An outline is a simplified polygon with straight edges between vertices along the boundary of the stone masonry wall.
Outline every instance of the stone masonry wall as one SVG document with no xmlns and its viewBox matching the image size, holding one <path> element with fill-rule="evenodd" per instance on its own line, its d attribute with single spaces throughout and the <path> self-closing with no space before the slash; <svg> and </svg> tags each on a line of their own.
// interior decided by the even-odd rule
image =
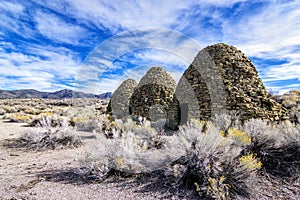
<svg viewBox="0 0 300 200">
<path fill-rule="evenodd" d="M 152 121 L 165 120 L 168 124 L 168 113 L 170 109 L 170 105 L 172 104 L 175 90 L 176 86 L 176 82 L 163 68 L 159 67 L 152 67 L 142 78 L 132 96 L 130 100 L 130 109 L 132 115 L 138 115 L 146 118 Z"/>
<path fill-rule="evenodd" d="M 242 112 L 242 120 L 253 118 L 260 118 L 267 119 L 271 121 L 277 121 L 282 119 L 286 119 L 286 111 L 281 104 L 276 103 L 267 92 L 253 64 L 242 52 L 231 46 L 222 43 L 209 46 L 199 52 L 190 67 L 186 70 L 177 87 L 176 92 L 181 108 L 181 112 L 187 112 L 188 116 L 187 119 L 196 118 L 207 120 L 215 114 L 224 112 L 230 110 L 236 110 Z M 183 107 L 189 110 L 183 111 Z"/>
<path fill-rule="evenodd" d="M 130 108 L 129 103 L 130 99 L 134 91 L 137 86 L 138 85 L 136 81 L 132 79 L 127 79 L 121 84 L 113 94 L 108 105 L 107 111 L 108 110 L 114 117 L 115 118 L 125 118 L 129 116 L 130 113 L 129 106 Z"/>
</svg>

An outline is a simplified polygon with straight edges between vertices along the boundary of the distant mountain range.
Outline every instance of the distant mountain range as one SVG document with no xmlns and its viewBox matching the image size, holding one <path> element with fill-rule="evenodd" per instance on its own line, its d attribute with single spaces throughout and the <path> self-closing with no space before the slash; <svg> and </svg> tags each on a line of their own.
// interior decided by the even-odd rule
<svg viewBox="0 0 300 200">
<path fill-rule="evenodd" d="M 27 98 L 41 98 L 56 99 L 75 98 L 97 98 L 101 99 L 110 98 L 113 94 L 110 92 L 97 95 L 89 93 L 77 92 L 70 90 L 66 89 L 54 92 L 41 92 L 36 90 L 30 89 L 25 89 L 23 90 L 15 90 L 11 91 L 5 90 L 0 90 L 0 99 L 13 99 L 18 98 L 16 99 Z"/>
</svg>

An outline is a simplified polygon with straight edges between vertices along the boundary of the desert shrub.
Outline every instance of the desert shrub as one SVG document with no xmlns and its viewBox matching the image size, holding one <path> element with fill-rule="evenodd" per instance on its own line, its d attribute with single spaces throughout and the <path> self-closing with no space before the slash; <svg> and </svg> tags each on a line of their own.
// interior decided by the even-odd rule
<svg viewBox="0 0 300 200">
<path fill-rule="evenodd" d="M 11 141 L 9 146 L 14 147 L 20 148 L 24 148 L 28 150 L 34 150 L 41 151 L 49 149 L 58 149 L 68 147 L 79 147 L 82 143 L 76 133 L 76 130 L 72 128 L 65 125 L 64 126 L 53 128 L 55 127 L 42 127 L 30 129 L 32 130 L 19 138 L 15 140 Z"/>
<path fill-rule="evenodd" d="M 6 113 L 3 118 L 9 120 L 10 122 L 25 123 L 29 123 L 32 119 L 35 116 L 23 113 Z"/>
<path fill-rule="evenodd" d="M 6 112 L 1 106 L 0 109 L 0 115 L 4 115 Z"/>
<path fill-rule="evenodd" d="M 175 148 L 171 149 L 167 148 L 166 143 L 169 138 L 166 136 L 158 136 L 157 132 L 151 127 L 151 123 L 148 121 L 144 121 L 139 124 L 129 118 L 125 121 L 119 120 L 111 121 L 109 115 L 102 115 L 103 121 L 100 120 L 99 125 L 99 129 L 96 129 L 97 140 L 94 141 L 94 144 L 89 146 L 86 152 L 86 156 L 82 160 L 83 166 L 80 171 L 87 176 L 99 177 L 101 181 L 103 177 L 107 177 L 108 174 L 113 171 L 121 172 L 124 174 L 130 175 L 144 173 L 149 173 L 164 168 L 169 163 L 177 158 L 180 152 Z M 104 130 L 104 128 L 108 128 L 108 130 Z"/>
<path fill-rule="evenodd" d="M 300 122 L 300 109 L 298 105 L 294 107 L 293 106 L 290 110 L 289 108 L 288 116 L 291 122 L 295 124 L 299 124 Z"/>
<path fill-rule="evenodd" d="M 68 118 L 70 118 L 70 125 L 75 127 L 79 130 L 87 131 L 91 131 L 95 129 L 95 125 L 97 122 L 97 117 L 96 112 L 94 106 L 87 106 L 83 107 L 76 107 L 70 110 Z"/>
<path fill-rule="evenodd" d="M 32 115 L 37 115 L 41 113 L 41 111 L 37 109 L 31 108 L 27 108 L 23 110 L 24 113 Z"/>
<path fill-rule="evenodd" d="M 151 126 L 151 122 L 146 120 L 136 121 L 135 121 L 130 118 L 128 118 L 124 120 L 119 119 L 113 120 L 110 115 L 104 114 L 99 116 L 95 130 L 97 132 L 103 134 L 108 138 L 117 138 L 121 137 L 129 132 L 130 132 L 134 133 L 136 138 L 138 138 L 142 141 L 144 141 L 143 143 L 149 147 L 153 145 L 149 144 L 152 143 L 158 135 L 157 131 L 153 128 Z"/>
<path fill-rule="evenodd" d="M 69 120 L 70 124 L 70 125 L 75 127 L 79 130 L 86 131 L 90 131 L 94 130 L 95 126 L 95 123 L 97 123 L 97 119 L 96 118 L 92 119 L 93 118 L 88 118 L 81 116 L 75 116 L 77 117 L 73 117 Z"/>
<path fill-rule="evenodd" d="M 250 189 L 247 184 L 247 180 L 254 171 L 256 169 L 252 169 L 240 162 L 240 154 L 242 150 L 240 147 L 233 145 L 231 140 L 227 137 L 222 136 L 213 124 L 200 122 L 196 127 L 194 122 L 193 122 L 179 128 L 179 132 L 172 141 L 168 148 L 181 149 L 184 153 L 180 158 L 173 162 L 169 166 L 165 171 L 166 177 L 173 187 L 185 187 L 195 189 L 198 193 L 200 198 L 211 199 L 222 199 L 233 198 L 238 195 L 244 197 L 248 197 L 250 193 Z"/>
<path fill-rule="evenodd" d="M 297 91 L 298 92 L 294 91 L 290 91 L 289 93 L 283 95 L 282 98 L 283 99 L 282 104 L 287 108 L 291 108 L 297 105 L 299 101 L 299 92 Z"/>
<path fill-rule="evenodd" d="M 9 106 L 10 105 L 5 105 L 1 107 L 5 110 L 5 113 L 14 113 L 18 112 L 18 106 L 13 106 L 15 105 Z"/>
<path fill-rule="evenodd" d="M 291 108 L 297 105 L 297 102 L 295 98 L 291 97 L 289 98 L 284 100 L 282 103 L 284 106 L 284 107 L 289 108 Z"/>
<path fill-rule="evenodd" d="M 295 126 L 290 123 L 282 123 L 279 125 L 268 125 L 261 120 L 253 119 L 247 122 L 246 122 L 244 126 L 245 132 L 248 132 L 251 139 L 251 142 L 246 149 L 247 152 L 253 152 L 254 155 L 260 159 L 263 168 L 266 172 L 279 178 L 286 178 L 294 176 L 299 176 L 300 168 L 299 170 L 300 158 L 300 135 L 299 126 Z"/>
<path fill-rule="evenodd" d="M 155 129 L 151 127 L 151 122 L 145 119 L 136 121 L 130 118 L 124 119 L 126 120 L 117 119 L 111 122 L 111 128 L 116 130 L 114 131 L 119 131 L 119 137 L 122 137 L 129 133 L 134 133 L 134 137 L 139 139 L 145 148 L 150 148 L 151 144 L 154 140 L 154 139 L 158 137 L 158 133 Z"/>
<path fill-rule="evenodd" d="M 75 169 L 75 173 L 79 174 L 81 176 L 85 177 L 89 179 L 93 179 L 97 181 L 102 181 L 106 179 L 109 175 L 111 173 L 112 169 L 109 164 L 110 163 L 106 158 L 107 155 L 100 153 L 104 153 L 101 151 L 97 152 L 100 154 L 94 154 L 97 153 L 93 151 L 93 153 L 90 153 L 86 152 L 84 158 L 80 158 L 80 163 L 81 167 Z M 108 152 L 111 149 L 107 149 Z M 104 160 L 101 159 L 105 158 L 104 159 Z"/>
<path fill-rule="evenodd" d="M 156 170 L 161 169 L 166 166 L 170 159 L 175 159 L 177 155 L 176 152 L 172 152 L 162 147 L 158 149 L 155 148 L 149 149 L 147 145 L 145 145 L 145 141 L 132 132 L 126 132 L 122 137 L 108 138 L 100 134 L 97 136 L 98 138 L 93 145 L 89 146 L 87 150 L 86 156 L 82 160 L 84 170 L 86 174 L 91 174 L 95 176 L 102 177 L 106 177 L 108 172 L 114 171 L 118 171 L 130 175 L 144 173 L 148 173 Z"/>
<path fill-rule="evenodd" d="M 111 116 L 107 114 L 104 114 L 102 115 L 97 116 L 97 121 L 95 127 L 95 131 L 99 133 L 105 133 L 105 135 L 107 135 L 108 138 L 109 132 L 112 132 L 115 127 L 115 123 L 114 125 L 113 120 Z"/>
<path fill-rule="evenodd" d="M 108 115 L 100 115 L 98 119 L 97 126 L 95 130 L 97 137 L 93 145 L 89 146 L 83 159 L 79 173 L 100 180 L 104 179 L 114 172 L 121 172 L 128 175 L 149 173 L 162 175 L 165 185 L 178 189 L 183 188 L 195 190 L 199 195 L 199 199 L 247 199 L 258 196 L 263 198 L 264 186 L 269 184 L 274 188 L 281 178 L 294 176 L 295 180 L 299 180 L 299 127 L 286 122 L 278 125 L 268 124 L 265 120 L 251 119 L 243 124 L 239 123 L 237 117 L 217 118 L 212 122 L 192 120 L 183 126 L 179 127 L 179 131 L 170 136 L 158 134 L 156 130 L 152 128 L 150 122 L 141 120 L 135 121 L 130 119 L 124 120 L 114 120 Z"/>
<path fill-rule="evenodd" d="M 249 153 L 248 155 L 243 155 L 245 156 L 240 157 L 240 163 L 246 166 L 247 168 L 252 169 L 259 169 L 263 166 L 262 165 L 261 161 L 257 161 L 253 155 L 253 153 Z"/>
<path fill-rule="evenodd" d="M 249 154 L 256 157 L 256 162 L 248 162 L 249 165 L 261 167 L 253 180 L 252 189 L 257 192 L 251 194 L 251 198 L 256 199 L 268 199 L 275 196 L 279 199 L 283 199 L 287 198 L 292 199 L 299 199 L 300 163 L 299 132 L 297 131 L 298 127 L 290 123 L 285 123 L 278 125 L 266 125 L 266 123 L 260 120 L 253 119 L 246 123 L 244 128 L 252 129 L 251 136 L 251 143 L 244 150 L 245 155 Z M 244 160 L 250 160 L 249 158 Z"/>
<path fill-rule="evenodd" d="M 227 137 L 231 139 L 232 139 L 232 140 L 235 144 L 235 145 L 239 146 L 243 146 L 251 143 L 251 138 L 244 132 L 236 128 L 229 128 L 227 132 L 227 136 L 225 135 L 225 131 L 222 130 L 220 131 L 222 136 Z"/>
<path fill-rule="evenodd" d="M 300 98 L 299 91 L 295 90 L 292 90 L 284 95 L 278 96 L 277 101 L 281 103 L 282 103 L 282 105 L 288 109 L 288 116 L 291 122 L 297 124 L 299 123 L 300 119 L 300 106 L 299 108 Z"/>
<path fill-rule="evenodd" d="M 232 111 L 227 114 L 228 113 L 219 114 L 215 115 L 212 119 L 212 123 L 220 130 L 224 131 L 224 132 L 225 137 L 228 133 L 228 130 L 231 128 L 236 128 L 240 126 L 240 113 L 237 111 Z"/>
<path fill-rule="evenodd" d="M 52 109 L 53 114 L 56 114 L 61 116 L 65 116 L 65 117 L 69 116 L 70 112 L 68 111 L 70 110 L 67 106 L 66 108 L 62 107 L 56 107 Z"/>
<path fill-rule="evenodd" d="M 54 114 L 50 112 L 45 112 L 47 113 L 41 113 L 40 115 L 36 116 L 28 123 L 30 126 L 39 127 L 50 127 L 48 128 L 55 127 L 59 127 L 64 125 L 68 120 L 66 117 L 64 117 Z"/>
</svg>

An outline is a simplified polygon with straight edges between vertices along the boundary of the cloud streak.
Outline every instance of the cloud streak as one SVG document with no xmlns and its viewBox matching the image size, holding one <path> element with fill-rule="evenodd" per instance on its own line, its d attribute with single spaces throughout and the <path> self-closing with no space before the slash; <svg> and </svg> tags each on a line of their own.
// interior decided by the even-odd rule
<svg viewBox="0 0 300 200">
<path fill-rule="evenodd" d="M 35 20 L 37 24 L 37 28 L 40 33 L 44 36 L 48 38 L 57 42 L 68 43 L 74 45 L 78 45 L 81 39 L 82 40 L 83 39 L 89 34 L 88 31 L 81 27 L 80 26 L 68 23 L 59 18 L 54 15 L 45 13 L 39 11 L 35 16 Z"/>
<path fill-rule="evenodd" d="M 1 83 L 1 87 L 9 89 L 27 88 L 31 88 L 48 91 L 53 91 L 59 88 L 54 87 L 52 83 L 61 82 L 66 80 L 66 83 L 74 77 L 77 73 L 79 62 L 75 62 L 75 61 L 71 54 L 67 51 L 62 55 L 63 50 L 52 47 L 48 47 L 47 49 L 43 46 L 31 46 L 33 47 L 28 47 L 25 51 L 32 54 L 32 55 L 25 54 L 20 52 L 19 53 L 13 52 L 5 52 L 0 46 L 0 67 Z M 39 53 L 39 56 L 35 56 L 35 54 Z M 43 58 L 39 57 L 43 55 Z"/>
</svg>

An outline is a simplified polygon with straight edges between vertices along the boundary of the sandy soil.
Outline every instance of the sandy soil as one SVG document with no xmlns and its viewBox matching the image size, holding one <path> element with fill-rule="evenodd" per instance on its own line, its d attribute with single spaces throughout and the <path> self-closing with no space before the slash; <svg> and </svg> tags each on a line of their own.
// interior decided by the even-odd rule
<svg viewBox="0 0 300 200">
<path fill-rule="evenodd" d="M 26 151 L 14 148 L 9 148 L 4 145 L 7 139 L 16 138 L 28 131 L 31 127 L 24 127 L 25 124 L 15 123 L 7 123 L 0 118 L 0 199 L 79 199 L 145 199 L 149 200 L 154 199 L 182 199 L 182 197 L 168 194 L 158 190 L 149 190 L 145 189 L 145 183 L 139 183 L 130 179 L 119 180 L 110 179 L 102 183 L 97 183 L 84 180 L 73 171 L 80 166 L 78 159 L 83 155 L 84 147 L 73 149 L 50 150 L 39 152 Z M 88 145 L 92 138 L 82 140 L 84 145 Z M 80 133 L 86 136 L 92 133 Z"/>
</svg>

